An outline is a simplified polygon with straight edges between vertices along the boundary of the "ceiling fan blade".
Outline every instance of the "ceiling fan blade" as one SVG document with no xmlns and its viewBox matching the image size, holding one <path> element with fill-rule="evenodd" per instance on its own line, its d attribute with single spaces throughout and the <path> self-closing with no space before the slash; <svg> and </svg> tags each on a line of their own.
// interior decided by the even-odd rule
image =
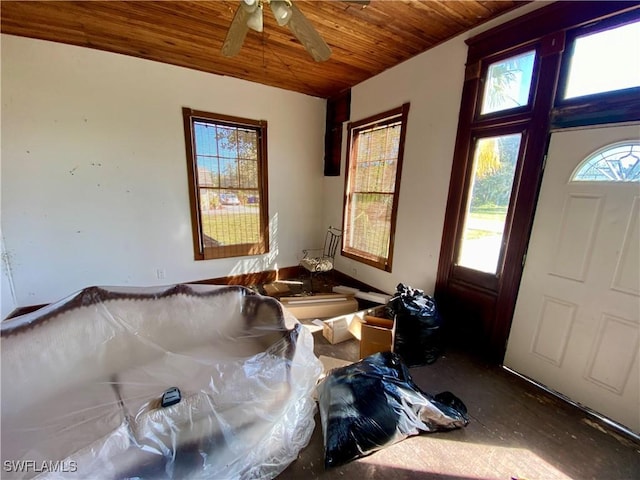
<svg viewBox="0 0 640 480">
<path fill-rule="evenodd" d="M 327 61 L 331 54 L 331 50 L 324 40 L 320 36 L 312 25 L 297 7 L 293 3 L 289 6 L 292 10 L 292 15 L 290 20 L 287 25 L 296 37 L 302 44 L 317 62 Z"/>
<path fill-rule="evenodd" d="M 228 57 L 232 57 L 239 53 L 244 41 L 249 28 L 247 24 L 247 19 L 250 14 L 241 6 L 239 6 L 235 14 L 228 31 L 222 47 L 222 54 Z"/>
</svg>

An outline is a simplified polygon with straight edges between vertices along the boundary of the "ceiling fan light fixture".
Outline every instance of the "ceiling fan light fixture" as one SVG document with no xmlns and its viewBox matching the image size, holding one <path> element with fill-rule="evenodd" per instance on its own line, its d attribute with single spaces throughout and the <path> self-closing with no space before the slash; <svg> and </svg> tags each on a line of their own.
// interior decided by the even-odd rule
<svg viewBox="0 0 640 480">
<path fill-rule="evenodd" d="M 258 0 L 242 0 L 242 6 L 246 11 L 250 13 L 256 10 L 257 9 L 259 4 Z"/>
<path fill-rule="evenodd" d="M 251 13 L 247 19 L 247 26 L 253 30 L 259 32 L 263 32 L 263 12 L 261 6 L 258 7 Z"/>
<path fill-rule="evenodd" d="M 271 8 L 278 25 L 283 26 L 287 25 L 291 18 L 293 13 L 291 8 L 287 1 L 281 0 L 271 0 L 270 3 Z"/>
</svg>

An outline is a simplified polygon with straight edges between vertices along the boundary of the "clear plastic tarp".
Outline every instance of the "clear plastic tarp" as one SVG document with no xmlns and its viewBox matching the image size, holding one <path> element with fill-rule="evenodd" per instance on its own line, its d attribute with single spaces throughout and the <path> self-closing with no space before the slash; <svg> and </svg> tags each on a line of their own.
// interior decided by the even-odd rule
<svg viewBox="0 0 640 480">
<path fill-rule="evenodd" d="M 246 288 L 202 285 L 179 285 L 153 288 L 90 287 L 43 309 L 1 323 L 2 387 L 2 478 L 84 478 L 99 479 L 130 478 L 273 478 L 288 466 L 308 443 L 313 430 L 316 407 L 312 394 L 323 367 L 313 352 L 313 336 L 272 298 L 260 296 Z M 168 401 L 161 405 L 164 392 Z"/>
</svg>

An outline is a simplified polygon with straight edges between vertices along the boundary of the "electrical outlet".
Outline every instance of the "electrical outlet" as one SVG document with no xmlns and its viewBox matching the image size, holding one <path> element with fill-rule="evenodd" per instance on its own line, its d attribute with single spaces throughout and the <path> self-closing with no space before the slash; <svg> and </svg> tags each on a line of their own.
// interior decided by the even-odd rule
<svg viewBox="0 0 640 480">
<path fill-rule="evenodd" d="M 357 270 L 356 268 L 352 268 L 352 276 L 354 276 L 354 278 L 357 274 Z"/>
<path fill-rule="evenodd" d="M 157 279 L 161 280 L 165 279 L 165 270 L 160 268 L 156 270 L 156 273 Z"/>
</svg>

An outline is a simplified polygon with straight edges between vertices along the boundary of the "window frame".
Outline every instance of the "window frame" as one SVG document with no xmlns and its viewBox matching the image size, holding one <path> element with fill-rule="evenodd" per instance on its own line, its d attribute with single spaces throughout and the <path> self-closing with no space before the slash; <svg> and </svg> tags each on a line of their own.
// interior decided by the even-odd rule
<svg viewBox="0 0 640 480">
<path fill-rule="evenodd" d="M 503 273 L 506 250 L 511 234 L 512 228 L 514 209 L 520 184 L 524 158 L 528 141 L 529 132 L 524 123 L 520 122 L 513 125 L 503 124 L 481 129 L 477 128 L 471 130 L 471 141 L 468 153 L 467 164 L 459 215 L 459 226 L 456 230 L 451 278 L 463 282 L 474 283 L 488 290 L 496 291 L 499 280 Z M 513 179 L 498 259 L 495 273 L 485 272 L 461 265 L 458 263 L 463 244 L 464 230 L 469 199 L 472 192 L 471 185 L 474 175 L 473 171 L 475 150 L 479 140 L 485 138 L 498 137 L 520 133 L 521 136 Z"/>
<path fill-rule="evenodd" d="M 560 107 L 557 103 L 561 64 L 566 61 L 565 46 L 573 33 L 598 23 L 611 22 L 617 24 L 623 19 L 640 16 L 640 7 L 637 3 L 576 1 L 552 3 L 466 40 L 468 51 L 459 118 L 435 290 L 434 294 L 443 316 L 451 320 L 461 332 L 471 332 L 473 341 L 497 363 L 503 359 L 525 261 L 550 136 L 554 128 L 640 120 L 640 97 L 620 99 L 616 103 L 610 102 L 603 108 L 595 103 Z M 505 125 L 524 124 L 528 130 L 517 192 L 512 193 L 516 198 L 509 235 L 503 257 L 503 270 L 501 276 L 487 282 L 487 274 L 456 268 L 458 232 L 463 227 L 461 211 L 466 205 L 462 200 L 468 186 L 466 176 L 473 158 L 470 152 L 475 131 L 494 127 L 501 123 Z M 481 75 L 485 64 L 505 56 L 514 55 L 534 46 L 539 49 L 539 61 L 532 86 L 535 90 L 531 111 L 507 111 L 479 117 Z"/>
<path fill-rule="evenodd" d="M 195 261 L 259 255 L 269 253 L 269 224 L 267 160 L 267 121 L 250 119 L 196 110 L 186 107 L 182 108 L 185 139 L 186 160 L 194 256 Z M 222 246 L 205 246 L 202 224 L 202 217 L 198 179 L 198 171 L 194 125 L 196 121 L 210 124 L 255 130 L 258 137 L 257 165 L 258 169 L 258 190 L 260 198 L 259 229 L 260 240 L 256 243 L 241 244 Z"/>
<path fill-rule="evenodd" d="M 478 98 L 474 115 L 474 123 L 485 122 L 500 121 L 506 118 L 512 118 L 521 115 L 530 115 L 533 109 L 536 95 L 540 64 L 540 45 L 531 43 L 516 50 L 510 50 L 486 57 L 481 60 L 480 79 Z M 481 113 L 482 107 L 485 100 L 485 90 L 488 73 L 491 65 L 504 61 L 510 58 L 519 56 L 531 51 L 534 51 L 534 62 L 528 99 L 527 103 L 523 105 L 486 113 Z"/>
<path fill-rule="evenodd" d="M 387 272 L 392 272 L 393 256 L 395 241 L 395 236 L 404 153 L 407 123 L 410 104 L 406 103 L 401 106 L 348 124 L 347 149 L 345 167 L 345 183 L 343 205 L 343 235 L 341 249 L 341 255 L 345 257 Z M 376 261 L 347 246 L 348 234 L 348 213 L 352 195 L 352 162 L 357 162 L 357 154 L 354 149 L 360 131 L 378 126 L 388 125 L 400 121 L 400 135 L 396 165 L 396 170 L 390 222 L 390 232 L 387 258 Z"/>
<path fill-rule="evenodd" d="M 451 243 L 446 276 L 450 281 L 475 286 L 484 291 L 494 295 L 498 292 L 505 265 L 507 250 L 513 228 L 514 215 L 525 159 L 531 156 L 529 148 L 530 126 L 534 117 L 539 88 L 542 59 L 545 48 L 541 41 L 537 39 L 506 50 L 481 57 L 476 63 L 468 66 L 467 76 L 475 78 L 476 84 L 472 92 L 475 97 L 473 104 L 473 111 L 465 126 L 458 126 L 462 133 L 457 141 L 456 154 L 465 157 L 462 162 L 458 161 L 459 190 L 456 194 L 460 199 L 456 210 L 455 219 L 450 218 L 449 223 L 456 223 L 451 233 L 444 232 L 443 236 L 450 235 Z M 522 136 L 516 165 L 497 268 L 495 273 L 484 272 L 467 267 L 458 264 L 464 231 L 467 204 L 473 175 L 473 163 L 476 143 L 479 138 L 505 135 L 520 132 Z M 535 55 L 528 104 L 487 114 L 481 114 L 481 106 L 484 100 L 485 84 L 489 69 L 492 64 L 533 51 Z"/>
<path fill-rule="evenodd" d="M 566 91 L 571 64 L 571 60 L 576 39 L 580 37 L 619 27 L 623 25 L 640 21 L 640 13 L 635 10 L 597 21 L 591 22 L 586 25 L 568 31 L 566 37 L 566 47 L 561 63 L 557 89 L 551 116 L 551 129 L 586 126 L 640 120 L 640 86 L 585 95 L 567 99 L 563 98 Z"/>
</svg>

